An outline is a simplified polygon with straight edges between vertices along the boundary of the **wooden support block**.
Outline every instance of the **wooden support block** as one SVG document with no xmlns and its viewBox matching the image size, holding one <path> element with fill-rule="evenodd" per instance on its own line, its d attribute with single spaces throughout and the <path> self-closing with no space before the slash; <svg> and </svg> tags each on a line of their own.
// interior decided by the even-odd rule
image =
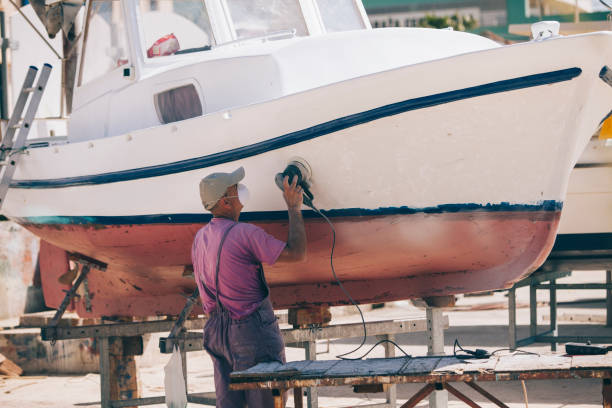
<svg viewBox="0 0 612 408">
<path fill-rule="evenodd" d="M 284 390 L 274 389 L 272 391 L 274 402 L 274 408 L 283 408 L 285 407 L 284 400 Z"/>
<path fill-rule="evenodd" d="M 356 393 L 373 393 L 386 392 L 391 384 L 365 384 L 361 385 L 357 385 L 353 386 L 353 391 Z"/>
<path fill-rule="evenodd" d="M 321 306 L 315 307 L 293 309 L 288 309 L 288 322 L 296 328 L 298 327 L 302 327 L 313 324 L 325 324 L 331 322 L 331 314 L 329 306 Z"/>
<path fill-rule="evenodd" d="M 13 376 L 20 376 L 23 374 L 23 370 L 16 364 L 9 359 L 4 356 L 5 355 L 0 354 L 0 375 Z"/>
<path fill-rule="evenodd" d="M 109 366 L 110 384 L 110 400 L 116 400 L 135 399 L 139 398 L 138 380 L 135 359 L 133 355 L 125 355 L 126 351 L 131 352 L 130 348 L 133 347 L 134 340 L 127 340 L 127 349 L 129 350 L 124 349 L 124 338 L 120 337 L 109 337 L 109 354 L 110 362 Z"/>
<path fill-rule="evenodd" d="M 423 298 L 427 306 L 439 308 L 454 307 L 456 303 L 456 298 L 452 294 L 447 296 L 435 296 L 427 297 Z"/>
</svg>

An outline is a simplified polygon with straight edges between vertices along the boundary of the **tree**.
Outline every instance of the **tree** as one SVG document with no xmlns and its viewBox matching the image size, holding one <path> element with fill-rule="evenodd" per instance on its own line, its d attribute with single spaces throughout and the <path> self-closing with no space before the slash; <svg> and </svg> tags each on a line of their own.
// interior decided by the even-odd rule
<svg viewBox="0 0 612 408">
<path fill-rule="evenodd" d="M 474 29 L 479 25 L 473 16 L 464 16 L 456 14 L 449 16 L 443 16 L 443 17 L 427 14 L 425 17 L 420 19 L 418 25 L 421 27 L 436 28 L 440 29 L 450 27 L 458 31 L 465 31 Z"/>
</svg>

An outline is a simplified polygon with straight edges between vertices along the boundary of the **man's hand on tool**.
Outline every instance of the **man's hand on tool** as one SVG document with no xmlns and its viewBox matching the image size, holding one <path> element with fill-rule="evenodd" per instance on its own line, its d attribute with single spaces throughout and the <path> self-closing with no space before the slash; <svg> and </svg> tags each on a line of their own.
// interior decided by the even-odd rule
<svg viewBox="0 0 612 408">
<path fill-rule="evenodd" d="M 283 182 L 283 188 L 284 186 L 283 195 L 284 199 L 287 205 L 289 210 L 299 211 L 301 208 L 303 197 L 303 190 L 301 186 L 297 185 L 298 177 L 294 176 L 290 185 L 289 182 L 288 176 L 285 176 Z"/>
</svg>

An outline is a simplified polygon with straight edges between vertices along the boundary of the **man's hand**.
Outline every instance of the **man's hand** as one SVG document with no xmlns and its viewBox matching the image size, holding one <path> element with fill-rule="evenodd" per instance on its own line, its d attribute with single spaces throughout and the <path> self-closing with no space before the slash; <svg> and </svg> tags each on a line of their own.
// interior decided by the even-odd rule
<svg viewBox="0 0 612 408">
<path fill-rule="evenodd" d="M 285 176 L 283 180 L 283 196 L 289 210 L 300 211 L 303 199 L 303 190 L 301 186 L 297 185 L 298 177 L 294 176 L 290 185 L 288 176 Z"/>
</svg>

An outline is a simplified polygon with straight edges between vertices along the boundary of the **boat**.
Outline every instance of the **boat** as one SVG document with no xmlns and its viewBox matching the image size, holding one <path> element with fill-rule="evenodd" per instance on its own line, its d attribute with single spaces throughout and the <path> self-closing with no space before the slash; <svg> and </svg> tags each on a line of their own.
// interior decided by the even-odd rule
<svg viewBox="0 0 612 408">
<path fill-rule="evenodd" d="M 196 285 L 190 273 L 190 247 L 195 233 L 211 219 L 200 203 L 197 185 L 203 176 L 244 166 L 252 200 L 243 209 L 241 221 L 254 223 L 282 240 L 287 234 L 287 209 L 273 178 L 297 155 L 311 166 L 314 203 L 333 223 L 336 235 L 333 261 L 338 278 L 357 303 L 376 303 L 405 299 L 505 289 L 543 264 L 554 243 L 572 169 L 594 133 L 609 122 L 612 111 L 612 32 L 559 36 L 553 23 L 536 24 L 533 41 L 505 46 L 476 35 L 446 29 L 404 28 L 372 29 L 360 1 L 287 0 L 281 2 L 260 0 L 160 1 L 159 9 L 151 10 L 147 1 L 89 1 L 79 13 L 84 19 L 75 78 L 67 139 L 32 144 L 20 161 L 0 212 L 42 238 L 39 261 L 46 304 L 57 308 L 65 294 L 69 253 L 79 253 L 108 264 L 106 271 L 91 270 L 86 294 L 74 303 L 81 316 L 144 316 L 177 314 Z M 275 308 L 293 308 L 350 303 L 330 271 L 331 228 L 316 212 L 304 209 L 309 254 L 305 263 L 264 266 Z"/>
</svg>

